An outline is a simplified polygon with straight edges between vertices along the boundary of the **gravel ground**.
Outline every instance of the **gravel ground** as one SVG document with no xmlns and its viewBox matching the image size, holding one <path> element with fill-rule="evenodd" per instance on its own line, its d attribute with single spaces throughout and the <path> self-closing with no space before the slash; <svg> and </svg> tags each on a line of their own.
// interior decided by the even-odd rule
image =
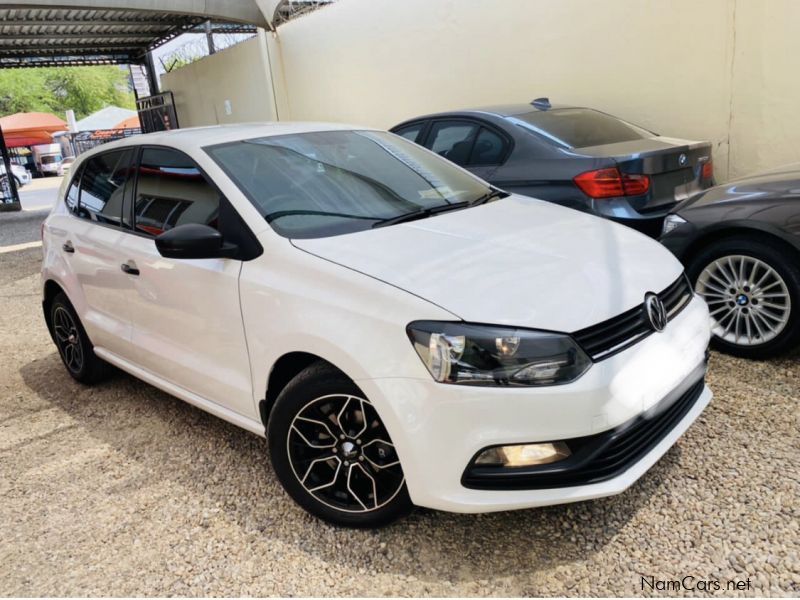
<svg viewBox="0 0 800 600">
<path fill-rule="evenodd" d="M 798 355 L 769 363 L 746 362 L 714 354 L 708 379 L 716 397 L 702 417 L 650 473 L 622 496 L 567 506 L 479 516 L 455 515 L 419 510 L 402 522 L 379 531 L 344 531 L 318 522 L 296 507 L 279 487 L 267 458 L 265 441 L 206 414 L 122 373 L 96 388 L 83 388 L 68 377 L 45 330 L 38 297 L 39 248 L 0 255 L 0 595 L 306 595 L 704 595 L 703 590 L 672 592 L 642 589 L 641 577 L 722 581 L 721 595 L 800 595 L 799 489 L 800 362 Z M 726 582 L 750 579 L 750 590 L 725 593 Z"/>
</svg>

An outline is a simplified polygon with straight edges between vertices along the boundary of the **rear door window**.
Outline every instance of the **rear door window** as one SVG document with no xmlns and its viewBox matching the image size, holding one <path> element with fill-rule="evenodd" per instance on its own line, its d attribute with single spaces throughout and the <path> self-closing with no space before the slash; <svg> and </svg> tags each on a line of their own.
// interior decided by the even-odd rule
<svg viewBox="0 0 800 600">
<path fill-rule="evenodd" d="M 463 166 L 468 164 L 474 140 L 479 128 L 477 124 L 467 121 L 446 120 L 433 123 L 426 146 L 436 153 L 455 163 Z"/>
<path fill-rule="evenodd" d="M 581 148 L 629 141 L 654 137 L 654 133 L 601 112 L 584 108 L 570 108 L 531 112 L 507 117 L 508 121 L 543 137 L 565 148 Z"/>
<path fill-rule="evenodd" d="M 503 138 L 498 134 L 486 128 L 481 128 L 477 136 L 469 161 L 469 166 L 484 166 L 501 164 L 507 152 L 507 144 Z"/>
<path fill-rule="evenodd" d="M 105 153 L 95 156 L 87 161 L 83 170 L 79 185 L 80 191 L 76 215 L 82 218 L 100 223 L 119 226 L 121 222 L 124 200 L 125 187 L 130 171 L 130 159 L 133 151 L 127 150 L 120 150 Z M 70 191 L 66 201 L 70 202 Z"/>
<path fill-rule="evenodd" d="M 425 124 L 424 122 L 420 122 L 403 127 L 392 132 L 413 142 L 420 143 L 419 136 L 423 129 Z"/>
<path fill-rule="evenodd" d="M 65 199 L 66 205 L 70 212 L 77 213 L 80 187 L 80 172 L 77 172 L 73 178 L 69 186 Z"/>
</svg>

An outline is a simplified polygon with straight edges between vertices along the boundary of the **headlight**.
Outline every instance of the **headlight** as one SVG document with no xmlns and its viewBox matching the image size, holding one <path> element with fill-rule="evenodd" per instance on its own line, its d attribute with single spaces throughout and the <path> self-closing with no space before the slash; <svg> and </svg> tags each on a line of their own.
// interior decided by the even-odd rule
<svg viewBox="0 0 800 600">
<path fill-rule="evenodd" d="M 417 352 L 435 380 L 443 383 L 491 386 L 542 386 L 562 384 L 577 380 L 591 365 L 591 361 L 569 335 L 542 331 L 452 322 L 418 321 L 408 325 L 407 332 Z"/>
<path fill-rule="evenodd" d="M 662 235 L 665 235 L 671 232 L 678 227 L 688 222 L 680 216 L 676 214 L 668 214 L 665 218 L 663 223 L 662 230 Z"/>
</svg>

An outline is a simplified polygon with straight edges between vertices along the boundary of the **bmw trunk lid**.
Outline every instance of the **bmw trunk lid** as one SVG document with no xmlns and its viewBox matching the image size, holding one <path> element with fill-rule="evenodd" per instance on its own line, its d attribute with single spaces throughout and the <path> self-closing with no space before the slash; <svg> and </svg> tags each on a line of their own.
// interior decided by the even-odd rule
<svg viewBox="0 0 800 600">
<path fill-rule="evenodd" d="M 574 154 L 587 157 L 612 159 L 622 174 L 647 175 L 651 179 L 647 194 L 630 198 L 630 202 L 634 209 L 643 214 L 666 212 L 677 203 L 691 197 L 713 185 L 713 176 L 711 164 L 711 144 L 707 142 L 695 142 L 679 139 L 660 136 L 575 149 Z"/>
</svg>

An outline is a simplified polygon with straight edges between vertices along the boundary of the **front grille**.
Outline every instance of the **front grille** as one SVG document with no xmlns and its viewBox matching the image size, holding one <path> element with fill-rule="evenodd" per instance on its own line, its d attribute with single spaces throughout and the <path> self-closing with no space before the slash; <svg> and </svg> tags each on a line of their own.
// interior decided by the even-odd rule
<svg viewBox="0 0 800 600">
<path fill-rule="evenodd" d="M 654 332 L 647 316 L 644 303 L 615 317 L 573 333 L 572 336 L 594 361 L 600 361 L 626 349 Z M 682 274 L 675 282 L 658 294 L 666 309 L 669 323 L 689 302 L 693 293 L 686 276 Z"/>
<path fill-rule="evenodd" d="M 662 440 L 673 429 L 695 404 L 704 389 L 704 379 L 702 378 L 676 399 L 669 398 L 664 401 L 668 405 L 651 418 L 640 416 L 618 428 L 592 436 L 564 440 L 573 454 L 567 459 L 540 467 L 520 468 L 480 467 L 471 463 L 462 477 L 462 483 L 466 488 L 493 490 L 545 489 L 586 485 L 605 481 L 621 474 L 638 461 Z"/>
</svg>

